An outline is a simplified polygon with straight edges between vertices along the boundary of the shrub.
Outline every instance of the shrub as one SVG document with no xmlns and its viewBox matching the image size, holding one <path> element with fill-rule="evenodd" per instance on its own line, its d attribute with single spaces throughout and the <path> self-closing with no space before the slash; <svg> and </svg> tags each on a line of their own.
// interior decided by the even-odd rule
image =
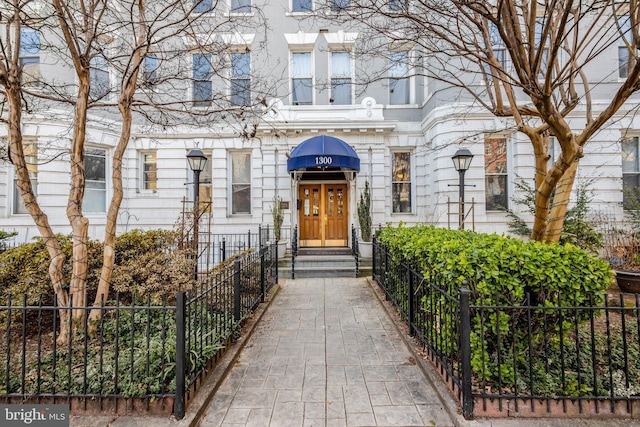
<svg viewBox="0 0 640 427">
<path fill-rule="evenodd" d="M 380 240 L 392 253 L 392 264 L 398 264 L 403 260 L 421 271 L 424 277 L 431 282 L 444 283 L 451 295 L 457 296 L 463 280 L 467 281 L 472 297 L 472 305 L 495 306 L 545 305 L 565 307 L 599 305 L 604 301 L 606 291 L 613 281 L 613 273 L 607 263 L 592 256 L 588 252 L 573 245 L 545 244 L 533 241 L 525 242 L 516 238 L 424 226 L 410 227 L 386 227 L 380 234 Z M 510 386 L 509 380 L 514 381 L 516 366 L 530 349 L 526 337 L 530 330 L 533 335 L 532 346 L 542 346 L 545 337 L 557 336 L 563 318 L 558 311 L 535 312 L 530 319 L 526 310 L 505 310 L 485 309 L 482 313 L 472 309 L 472 364 L 475 372 L 483 372 L 488 381 L 501 378 L 503 384 Z M 423 325 L 428 328 L 437 329 L 435 333 L 452 346 L 456 345 L 455 337 L 451 336 L 456 315 L 449 312 L 437 312 L 433 316 L 444 319 L 444 323 Z M 448 304 L 425 305 L 425 310 L 443 310 Z M 497 352 L 502 354 L 501 364 L 495 360 Z M 577 321 L 586 320 L 586 311 L 583 318 L 578 317 Z"/>
<path fill-rule="evenodd" d="M 193 277 L 193 260 L 187 257 L 188 250 L 177 250 L 175 232 L 164 230 L 152 230 L 148 231 L 132 230 L 117 237 L 115 242 L 116 256 L 112 279 L 112 290 L 141 295 L 151 293 L 154 298 L 165 294 L 174 295 L 175 291 L 189 285 Z M 33 242 L 11 248 L 0 254 L 0 301 L 3 305 L 11 294 L 15 303 L 22 303 L 23 294 L 27 296 L 27 304 L 37 304 L 42 296 L 42 304 L 49 304 L 53 302 L 53 290 L 48 272 L 49 264 L 49 256 L 41 237 Z M 90 240 L 88 244 L 88 256 L 87 301 L 91 303 L 95 295 L 101 271 L 103 259 L 103 243 Z M 69 283 L 72 272 L 72 247 L 71 236 L 59 236 L 59 240 L 66 258 L 64 269 L 65 283 Z"/>
</svg>

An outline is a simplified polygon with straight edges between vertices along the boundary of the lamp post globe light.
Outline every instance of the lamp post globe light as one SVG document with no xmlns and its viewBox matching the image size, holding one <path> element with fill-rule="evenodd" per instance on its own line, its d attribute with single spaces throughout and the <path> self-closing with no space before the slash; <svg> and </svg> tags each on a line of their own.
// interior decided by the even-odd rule
<svg viewBox="0 0 640 427">
<path fill-rule="evenodd" d="M 200 173 L 205 169 L 208 159 L 200 149 L 196 148 L 187 153 L 187 158 L 190 168 L 194 174 L 194 226 L 193 224 L 194 236 L 193 240 L 195 255 L 195 279 L 198 280 L 198 251 L 199 217 L 199 195 Z"/>
<path fill-rule="evenodd" d="M 459 149 L 452 157 L 455 169 L 459 172 L 459 207 L 460 205 L 459 214 L 459 229 L 464 229 L 464 186 L 465 188 L 464 179 L 465 172 L 469 169 L 473 156 L 473 154 L 466 148 L 464 149 Z"/>
</svg>

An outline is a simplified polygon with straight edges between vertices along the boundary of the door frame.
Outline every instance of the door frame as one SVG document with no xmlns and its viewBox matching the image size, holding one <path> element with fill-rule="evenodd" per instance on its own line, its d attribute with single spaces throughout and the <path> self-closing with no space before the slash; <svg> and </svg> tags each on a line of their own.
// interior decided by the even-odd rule
<svg viewBox="0 0 640 427">
<path fill-rule="evenodd" d="M 302 227 L 304 212 L 304 200 L 300 199 L 300 204 L 297 215 L 297 222 L 300 226 L 299 243 L 300 247 L 349 247 L 349 226 L 351 222 L 352 211 L 351 194 L 351 182 L 348 180 L 339 180 L 315 181 L 302 181 L 297 183 L 295 190 L 296 198 L 299 198 L 303 187 L 308 186 L 313 186 L 320 187 L 320 199 L 319 203 L 320 211 L 320 239 L 303 239 L 302 232 Z M 343 195 L 345 213 L 344 214 L 344 239 L 335 239 L 331 240 L 327 239 L 326 234 L 327 219 L 325 210 L 327 205 L 327 187 L 334 185 L 343 185 L 347 194 Z"/>
</svg>

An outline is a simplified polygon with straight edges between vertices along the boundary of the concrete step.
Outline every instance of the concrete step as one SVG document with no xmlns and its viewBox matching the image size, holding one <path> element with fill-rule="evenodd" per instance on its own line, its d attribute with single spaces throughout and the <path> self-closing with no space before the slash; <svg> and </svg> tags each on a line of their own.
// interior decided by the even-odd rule
<svg viewBox="0 0 640 427">
<path fill-rule="evenodd" d="M 352 256 L 338 255 L 306 255 L 296 257 L 295 262 L 295 275 L 296 279 L 301 278 L 351 277 L 355 277 L 355 260 Z M 289 253 L 286 257 L 279 262 L 279 275 L 284 278 L 291 278 L 291 257 Z M 371 264 L 370 260 L 362 260 L 359 266 L 359 276 L 371 275 Z"/>
</svg>

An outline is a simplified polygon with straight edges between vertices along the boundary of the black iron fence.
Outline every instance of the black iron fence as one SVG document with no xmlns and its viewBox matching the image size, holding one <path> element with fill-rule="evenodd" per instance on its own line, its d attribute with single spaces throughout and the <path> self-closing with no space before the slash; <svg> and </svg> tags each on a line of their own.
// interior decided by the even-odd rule
<svg viewBox="0 0 640 427">
<path fill-rule="evenodd" d="M 230 342 L 237 338 L 242 324 L 263 299 L 270 287 L 277 282 L 276 245 L 269 244 L 235 260 L 209 276 L 206 281 L 187 291 L 156 301 L 148 296 L 143 300 L 117 295 L 99 308 L 101 315 L 96 323 L 85 322 L 83 331 L 69 331 L 69 340 L 61 344 L 56 339 L 61 313 L 69 308 L 42 304 L 27 306 L 26 300 L 16 301 L 9 298 L 8 303 L 0 308 L 0 321 L 5 339 L 0 340 L 0 401 L 7 403 L 29 402 L 38 403 L 70 403 L 72 410 L 117 413 L 145 409 L 151 412 L 174 413 L 177 418 L 182 418 L 188 403 Z M 84 313 L 84 320 L 94 307 L 74 307 Z"/>
<path fill-rule="evenodd" d="M 258 248 L 269 243 L 273 237 L 273 230 L 268 225 L 258 226 L 257 230 L 249 230 L 245 233 L 214 233 L 204 230 L 199 230 L 198 247 L 198 272 L 204 272 L 209 271 L 217 265 L 232 257 L 242 253 L 245 251 Z"/>
<path fill-rule="evenodd" d="M 352 240 L 351 245 L 352 255 L 354 256 L 355 264 L 355 277 L 359 277 L 359 266 L 360 262 L 359 257 L 359 248 L 358 244 L 359 240 L 359 230 L 352 224 L 351 231 L 351 238 Z"/>
<path fill-rule="evenodd" d="M 532 303 L 528 297 L 521 301 L 512 300 L 508 306 L 488 303 L 479 304 L 463 283 L 453 283 L 436 278 L 426 279 L 422 273 L 401 260 L 396 259 L 378 242 L 374 240 L 373 277 L 408 324 L 410 333 L 422 346 L 445 380 L 460 400 L 464 417 L 499 415 L 525 415 L 543 412 L 567 416 L 614 414 L 622 416 L 637 416 L 640 407 L 640 301 L 637 294 L 609 294 L 602 303 L 562 305 L 558 295 Z"/>
</svg>

